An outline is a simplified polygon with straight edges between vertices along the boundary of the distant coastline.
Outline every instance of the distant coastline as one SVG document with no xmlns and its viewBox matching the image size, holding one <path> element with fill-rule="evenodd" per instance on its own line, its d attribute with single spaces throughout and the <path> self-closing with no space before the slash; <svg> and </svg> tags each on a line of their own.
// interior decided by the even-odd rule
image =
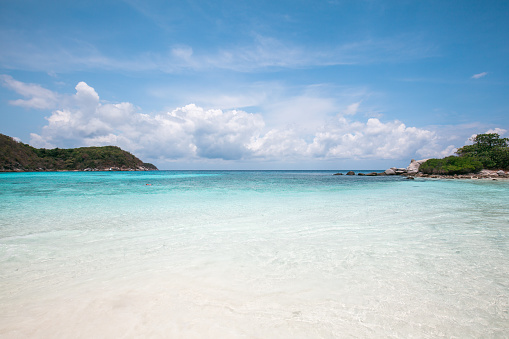
<svg viewBox="0 0 509 339">
<path fill-rule="evenodd" d="M 0 134 L 0 172 L 41 172 L 84 171 L 144 171 L 159 170 L 156 166 L 150 163 L 145 163 L 134 155 L 115 146 L 87 147 L 64 149 L 57 148 L 53 149 L 35 148 L 29 145 L 19 142 L 8 136 Z"/>
<path fill-rule="evenodd" d="M 441 179 L 489 179 L 493 180 L 504 179 L 509 179 L 509 171 L 488 169 L 483 169 L 475 173 L 457 174 L 428 174 L 420 171 L 420 166 L 430 159 L 417 160 L 412 159 L 408 167 L 404 168 L 399 168 L 393 167 L 381 172 L 372 172 L 368 173 L 349 171 L 346 174 L 339 172 L 332 175 L 340 175 L 375 176 L 404 176 L 410 179 L 420 178 Z"/>
<path fill-rule="evenodd" d="M 418 177 L 444 179 L 489 179 L 496 180 L 500 178 L 509 178 L 509 138 L 501 138 L 498 133 L 485 133 L 483 134 L 477 134 L 470 138 L 472 145 L 466 145 L 456 150 L 457 157 L 453 155 L 438 159 L 424 159 L 416 161 L 412 159 L 410 165 L 406 168 L 391 168 L 381 173 L 357 174 L 360 175 L 378 176 L 393 175 L 403 175 L 411 179 Z M 346 175 L 356 175 L 352 171 Z M 341 173 L 336 173 L 336 175 L 341 175 Z"/>
</svg>

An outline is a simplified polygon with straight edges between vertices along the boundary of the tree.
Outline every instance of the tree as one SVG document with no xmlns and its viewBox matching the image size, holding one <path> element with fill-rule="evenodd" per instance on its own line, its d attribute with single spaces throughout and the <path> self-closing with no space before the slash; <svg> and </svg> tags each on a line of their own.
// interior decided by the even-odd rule
<svg viewBox="0 0 509 339">
<path fill-rule="evenodd" d="M 457 154 L 463 157 L 474 157 L 480 160 L 485 168 L 509 168 L 509 151 L 508 146 L 509 142 L 509 138 L 500 138 L 499 134 L 495 133 L 488 133 L 484 134 L 479 134 L 470 139 L 474 142 L 473 145 L 467 145 L 457 150 Z"/>
</svg>

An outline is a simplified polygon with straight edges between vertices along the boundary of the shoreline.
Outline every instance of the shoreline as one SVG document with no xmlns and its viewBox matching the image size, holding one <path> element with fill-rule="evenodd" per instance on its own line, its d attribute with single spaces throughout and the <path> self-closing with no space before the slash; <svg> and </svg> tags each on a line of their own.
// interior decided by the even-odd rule
<svg viewBox="0 0 509 339">
<path fill-rule="evenodd" d="M 409 179 L 413 179 L 417 178 L 424 179 L 428 179 L 449 180 L 471 180 L 492 181 L 499 181 L 497 180 L 505 181 L 509 180 L 509 178 L 507 177 L 498 177 L 482 176 L 482 177 L 474 174 L 474 175 L 447 176 L 445 175 L 431 175 L 407 177 Z"/>
<path fill-rule="evenodd" d="M 405 177 L 409 179 L 421 178 L 426 179 L 445 179 L 449 180 L 458 179 L 483 180 L 488 180 L 509 179 L 509 171 L 499 170 L 489 170 L 483 169 L 480 173 L 457 174 L 453 175 L 437 174 L 427 174 L 420 172 L 408 172 L 403 169 L 392 168 L 382 172 L 371 172 L 367 173 L 351 171 L 344 173 L 338 172 L 331 175 L 336 176 L 376 176 L 380 177 L 391 176 L 396 176 Z M 71 172 L 134 172 L 155 171 L 159 171 L 159 169 L 151 169 L 143 167 L 139 168 L 125 168 L 111 167 L 113 168 L 95 169 L 90 169 L 92 168 L 65 170 L 61 169 L 57 170 L 49 170 L 45 169 L 35 170 L 24 170 L 20 169 L 12 170 L 0 170 L 0 173 L 48 173 Z"/>
<path fill-rule="evenodd" d="M 420 165 L 427 161 L 429 159 L 425 159 L 416 161 L 412 159 L 408 167 L 404 168 L 400 168 L 392 167 L 382 172 L 358 173 L 357 174 L 353 171 L 348 171 L 346 174 L 339 172 L 332 175 L 339 176 L 345 175 L 350 176 L 403 176 L 411 180 L 417 178 L 444 179 L 459 179 L 490 180 L 509 179 L 509 171 L 501 169 L 493 170 L 487 169 L 483 169 L 479 172 L 475 173 L 457 174 L 452 175 L 444 174 L 425 174 L 420 171 Z"/>
<path fill-rule="evenodd" d="M 421 178 L 444 179 L 490 179 L 492 180 L 505 179 L 509 178 L 509 172 L 502 169 L 491 170 L 489 169 L 483 169 L 476 173 L 456 174 L 452 175 L 446 174 L 425 174 L 420 171 L 420 166 L 429 159 L 416 160 L 412 159 L 411 162 L 407 168 L 392 168 L 388 169 L 383 173 L 386 175 L 401 175 L 405 176 L 409 179 Z"/>
<path fill-rule="evenodd" d="M 451 180 L 458 179 L 481 180 L 504 180 L 509 179 L 509 172 L 502 170 L 492 170 L 484 169 L 477 173 L 457 174 L 452 175 L 436 174 L 425 174 L 420 172 L 413 174 L 406 174 L 407 177 L 416 178 L 444 179 Z"/>
<path fill-rule="evenodd" d="M 112 167 L 108 168 L 104 168 L 100 169 L 95 168 L 77 169 L 71 169 L 67 170 L 63 169 L 50 169 L 28 170 L 21 169 L 7 170 L 0 170 L 0 173 L 23 173 L 46 172 L 111 172 L 134 171 L 158 171 L 158 169 L 150 169 L 145 167 L 131 168 L 127 168 Z"/>
</svg>

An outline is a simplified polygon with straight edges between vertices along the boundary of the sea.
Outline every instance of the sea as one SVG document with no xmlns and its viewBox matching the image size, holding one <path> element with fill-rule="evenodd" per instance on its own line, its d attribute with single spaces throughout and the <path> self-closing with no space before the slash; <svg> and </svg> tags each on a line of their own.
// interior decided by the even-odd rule
<svg viewBox="0 0 509 339">
<path fill-rule="evenodd" d="M 147 172 L 90 172 L 0 173 L 0 338 L 509 338 L 509 180 L 484 180 L 406 179 L 402 177 L 334 176 L 334 171 L 155 171 Z"/>
</svg>

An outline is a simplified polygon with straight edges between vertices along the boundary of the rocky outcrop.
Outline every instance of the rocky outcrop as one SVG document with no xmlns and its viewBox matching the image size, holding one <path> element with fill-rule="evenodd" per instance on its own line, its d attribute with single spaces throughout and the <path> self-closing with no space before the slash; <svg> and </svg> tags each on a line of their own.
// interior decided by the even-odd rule
<svg viewBox="0 0 509 339">
<path fill-rule="evenodd" d="M 361 173 L 357 173 L 357 176 L 385 176 L 388 175 L 384 172 L 379 172 L 381 173 L 375 172 L 365 173 L 359 172 Z M 346 173 L 346 175 L 353 176 L 355 175 L 355 173 L 354 171 L 350 171 Z M 337 173 L 332 174 L 334 175 L 344 175 L 343 173 L 339 172 Z"/>
<path fill-rule="evenodd" d="M 499 170 L 492 170 L 484 169 L 478 173 L 455 175 L 437 175 L 425 174 L 419 171 L 420 166 L 429 159 L 416 160 L 412 159 L 408 167 L 404 168 L 400 168 L 392 167 L 380 173 L 376 172 L 366 173 L 358 173 L 358 176 L 393 176 L 397 175 L 406 176 L 408 179 L 421 178 L 455 179 L 490 179 L 495 180 L 505 178 L 509 178 L 509 171 Z M 345 175 L 355 175 L 355 171 L 350 171 Z M 343 175 L 343 173 L 336 173 L 333 175 Z"/>
<path fill-rule="evenodd" d="M 484 169 L 478 173 L 465 174 L 455 175 L 438 175 L 418 173 L 413 176 L 417 177 L 427 178 L 440 179 L 489 179 L 493 180 L 509 178 L 509 171 L 497 170 L 490 170 Z"/>
<path fill-rule="evenodd" d="M 405 170 L 393 168 L 386 170 L 386 172 L 391 170 L 397 175 L 403 175 L 409 178 L 413 178 L 420 177 L 425 178 L 448 179 L 491 179 L 495 180 L 500 178 L 509 178 L 509 171 L 499 170 L 492 170 L 484 169 L 477 173 L 449 175 L 443 175 L 425 174 L 419 171 L 420 166 L 429 159 L 417 160 L 412 159 L 410 164 Z"/>
<path fill-rule="evenodd" d="M 412 159 L 410 164 L 409 165 L 406 169 L 406 172 L 410 174 L 415 174 L 419 172 L 419 169 L 421 165 L 429 159 L 424 159 L 416 161 L 415 159 Z"/>
<path fill-rule="evenodd" d="M 82 170 L 88 172 L 91 171 L 149 171 L 158 170 L 156 169 L 158 168 L 151 164 L 144 163 L 143 165 L 135 167 L 114 167 L 94 168 L 86 168 Z"/>
<path fill-rule="evenodd" d="M 418 173 L 419 173 L 419 168 L 422 164 L 428 160 L 429 159 L 424 159 L 416 161 L 417 160 L 412 159 L 411 162 L 408 167 L 404 168 L 399 168 L 393 167 L 388 169 L 383 172 L 386 175 L 401 175 L 412 176 Z"/>
</svg>

